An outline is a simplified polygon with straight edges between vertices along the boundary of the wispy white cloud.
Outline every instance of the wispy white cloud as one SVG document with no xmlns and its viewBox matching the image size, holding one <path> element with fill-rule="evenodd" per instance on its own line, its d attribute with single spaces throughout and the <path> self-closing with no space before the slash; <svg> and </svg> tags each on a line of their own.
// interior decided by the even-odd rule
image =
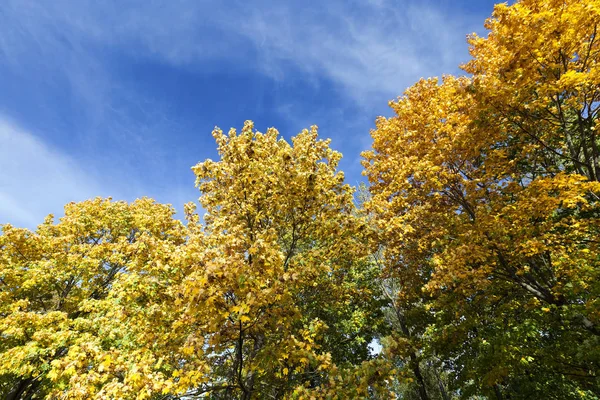
<svg viewBox="0 0 600 400">
<path fill-rule="evenodd" d="M 172 64 L 192 68 L 202 61 L 218 59 L 261 71 L 276 79 L 283 79 L 299 71 L 315 77 L 329 79 L 340 85 L 352 99 L 369 106 L 374 94 L 398 95 L 418 77 L 456 71 L 457 64 L 467 58 L 466 34 L 482 25 L 481 15 L 471 16 L 463 10 L 442 9 L 440 5 L 416 0 L 392 1 L 381 0 L 361 1 L 331 0 L 310 5 L 305 2 L 239 1 L 218 2 L 183 0 L 142 2 L 134 1 L 103 2 L 80 0 L 32 1 L 6 0 L 3 9 L 8 22 L 1 30 L 0 49 L 8 59 L 17 61 L 24 56 L 23 38 L 40 53 L 56 53 L 57 68 L 66 68 L 75 88 L 90 101 L 115 88 L 105 81 L 90 87 L 90 75 L 102 78 L 103 74 L 86 49 L 89 44 L 120 47 L 133 54 L 155 57 Z M 39 62 L 46 62 L 43 56 Z"/>
<path fill-rule="evenodd" d="M 303 103 L 300 111 L 293 95 L 271 111 L 301 127 L 334 119 L 340 131 L 323 131 L 324 136 L 333 136 L 335 148 L 341 144 L 347 161 L 344 167 L 359 177 L 359 151 L 369 146 L 368 128 L 376 115 L 387 112 L 386 102 L 395 97 L 420 77 L 455 72 L 458 64 L 467 58 L 465 34 L 481 27 L 482 15 L 469 16 L 464 10 L 444 9 L 441 5 L 419 0 L 330 0 L 323 2 L 257 0 L 250 2 L 239 0 L 217 1 L 199 0 L 117 1 L 73 0 L 2 0 L 0 4 L 0 65 L 25 81 L 31 76 L 44 76 L 44 83 L 65 91 L 83 113 L 81 125 L 61 133 L 59 123 L 45 131 L 28 132 L 0 117 L 0 168 L 0 222 L 9 221 L 29 226 L 40 221 L 44 214 L 60 210 L 65 202 L 107 193 L 128 200 L 145 194 L 178 205 L 198 196 L 191 186 L 193 179 L 183 189 L 169 171 L 178 156 L 154 140 L 184 128 L 169 118 L 169 106 L 134 91 L 116 76 L 106 55 L 123 53 L 132 60 L 153 60 L 183 69 L 202 70 L 207 62 L 260 73 L 277 81 L 300 79 L 310 85 L 327 84 L 327 88 L 336 92 L 330 99 L 340 103 L 316 110 Z M 78 146 L 97 158 L 83 161 L 78 153 L 69 154 L 50 148 L 40 138 L 59 134 L 79 137 Z M 94 153 L 108 142 L 119 151 L 118 159 L 109 151 Z M 152 175 L 145 184 L 139 183 L 141 174 Z M 127 113 L 132 109 L 138 110 L 136 117 Z M 88 161 L 85 171 L 80 166 Z"/>
<path fill-rule="evenodd" d="M 41 223 L 46 215 L 52 213 L 59 215 L 65 203 L 79 201 L 105 194 L 107 188 L 103 188 L 70 157 L 52 148 L 0 114 L 0 172 L 0 222 L 32 228 Z"/>
<path fill-rule="evenodd" d="M 270 7 L 259 8 L 250 3 L 247 17 L 240 20 L 238 28 L 241 33 L 251 39 L 266 60 L 262 68 L 277 77 L 283 77 L 285 73 L 281 68 L 290 64 L 310 73 L 327 77 L 340 84 L 358 102 L 372 107 L 373 96 L 380 94 L 391 96 L 399 95 L 407 86 L 420 77 L 454 72 L 459 64 L 468 54 L 464 38 L 475 21 L 467 16 L 456 18 L 442 10 L 424 2 L 390 2 L 380 1 L 360 4 L 346 1 L 331 1 L 321 8 L 308 7 L 300 3 L 279 2 Z"/>
</svg>

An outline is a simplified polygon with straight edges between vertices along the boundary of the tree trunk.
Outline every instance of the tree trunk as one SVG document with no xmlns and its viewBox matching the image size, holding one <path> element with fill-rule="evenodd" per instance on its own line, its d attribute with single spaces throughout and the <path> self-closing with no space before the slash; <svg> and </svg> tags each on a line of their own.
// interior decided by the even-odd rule
<svg viewBox="0 0 600 400">
<path fill-rule="evenodd" d="M 438 385 L 440 392 L 441 395 L 443 400 L 450 400 L 450 398 L 442 381 L 438 372 L 437 368 L 434 367 L 434 372 Z"/>
<path fill-rule="evenodd" d="M 426 388 L 426 384 L 422 374 L 420 368 L 417 356 L 415 352 L 410 355 L 412 367 L 413 372 L 415 375 L 418 385 L 418 389 L 421 400 L 430 400 Z"/>
<path fill-rule="evenodd" d="M 421 400 L 430 400 L 426 389 L 426 384 L 421 371 L 419 364 L 418 357 L 415 351 L 412 351 L 410 355 L 411 363 L 411 367 L 417 381 L 419 394 Z M 406 319 L 400 310 L 394 306 L 397 317 L 399 321 L 402 333 L 409 339 L 411 335 L 406 322 Z"/>
<path fill-rule="evenodd" d="M 30 378 L 24 379 L 19 382 L 7 396 L 4 400 L 28 400 L 32 398 L 39 383 L 40 382 L 35 379 L 31 377 Z"/>
</svg>

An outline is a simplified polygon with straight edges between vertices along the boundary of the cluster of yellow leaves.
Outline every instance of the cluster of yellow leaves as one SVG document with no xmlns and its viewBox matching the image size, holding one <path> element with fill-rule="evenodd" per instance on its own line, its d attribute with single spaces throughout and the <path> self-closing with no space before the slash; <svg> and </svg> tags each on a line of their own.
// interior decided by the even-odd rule
<svg viewBox="0 0 600 400">
<path fill-rule="evenodd" d="M 127 397 L 134 393 L 142 398 L 159 384 L 163 370 L 156 359 L 170 346 L 176 349 L 177 342 L 169 342 L 169 323 L 177 316 L 167 303 L 172 296 L 170 284 L 179 274 L 168 264 L 177 257 L 177 248 L 184 243 L 187 234 L 184 226 L 173 218 L 174 210 L 148 199 L 138 200 L 131 204 L 97 199 L 65 206 L 65 215 L 55 225 L 51 216 L 34 232 L 5 225 L 0 240 L 0 276 L 2 287 L 0 301 L 0 376 L 13 378 L 7 385 L 6 396 L 23 397 L 39 392 L 55 398 Z"/>
<path fill-rule="evenodd" d="M 495 308 L 495 312 L 517 312 L 518 303 L 540 316 L 554 310 L 561 315 L 566 328 L 591 339 L 600 334 L 599 282 L 600 186 L 600 140 L 596 134 L 596 123 L 600 105 L 599 45 L 597 30 L 600 20 L 600 1 L 524 0 L 511 5 L 499 4 L 485 26 L 491 31 L 486 38 L 470 36 L 472 60 L 463 67 L 472 77 L 421 80 L 391 105 L 396 115 L 390 118 L 379 118 L 373 132 L 373 150 L 362 153 L 372 196 L 365 206 L 374 216 L 382 245 L 387 273 L 404 282 L 398 299 L 408 306 L 426 301 L 428 309 L 446 322 L 452 320 L 451 330 L 475 317 L 475 298 L 483 304 L 500 304 L 514 298 L 509 309 Z M 509 367 L 500 372 L 482 371 L 489 387 L 506 378 Z M 536 329 L 528 327 L 534 337 L 548 325 Z M 497 323 L 488 309 L 490 324 Z M 463 331 L 465 339 L 474 333 Z M 449 309 L 457 310 L 450 318 Z M 584 367 L 576 372 L 586 374 Z M 527 357 L 519 355 L 515 362 Z"/>
<path fill-rule="evenodd" d="M 497 4 L 492 18 L 485 23 L 490 32 L 485 38 L 472 35 L 469 40 L 473 59 L 463 67 L 468 73 L 473 74 L 473 83 L 479 105 L 483 109 L 479 118 L 489 134 L 514 135 L 513 152 L 517 155 L 537 164 L 556 164 L 560 160 L 571 167 L 572 171 L 594 180 L 599 180 L 600 167 L 595 130 L 595 119 L 598 108 L 598 84 L 600 80 L 600 44 L 597 33 L 600 16 L 599 2 L 595 0 L 586 1 L 570 0 L 524 0 L 511 5 Z"/>
<path fill-rule="evenodd" d="M 357 399 L 375 398 L 380 399 L 388 399 L 392 400 L 398 398 L 394 392 L 391 383 L 394 378 L 397 378 L 398 371 L 395 370 L 390 362 L 381 358 L 377 358 L 372 360 L 366 361 L 360 365 L 349 368 L 341 368 L 333 367 L 330 371 L 328 380 L 315 387 L 303 386 L 297 386 L 287 399 L 328 400 Z M 409 377 L 402 377 L 408 381 Z"/>
</svg>

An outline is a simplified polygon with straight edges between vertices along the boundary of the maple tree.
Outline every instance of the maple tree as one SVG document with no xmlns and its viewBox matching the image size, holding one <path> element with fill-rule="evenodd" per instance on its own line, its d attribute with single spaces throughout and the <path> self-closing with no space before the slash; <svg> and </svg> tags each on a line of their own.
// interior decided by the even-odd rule
<svg viewBox="0 0 600 400">
<path fill-rule="evenodd" d="M 384 249 L 385 272 L 404 284 L 396 299 L 405 309 L 418 304 L 434 322 L 427 323 L 418 341 L 427 343 L 424 353 L 444 355 L 448 370 L 455 376 L 462 395 L 483 394 L 500 398 L 510 392 L 526 397 L 543 392 L 550 398 L 581 398 L 598 392 L 599 342 L 599 267 L 598 250 L 600 185 L 598 181 L 599 141 L 596 131 L 600 79 L 598 75 L 599 48 L 596 31 L 600 17 L 599 2 L 523 0 L 512 5 L 499 4 L 485 26 L 490 30 L 488 37 L 469 37 L 473 59 L 463 67 L 472 76 L 421 80 L 391 105 L 396 115 L 390 118 L 379 118 L 373 132 L 373 150 L 364 153 L 372 198 L 365 206 L 374 214 Z"/>
<path fill-rule="evenodd" d="M 173 314 L 170 309 L 161 306 L 160 299 L 169 296 L 168 287 L 161 285 L 161 276 L 175 274 L 167 264 L 172 252 L 185 241 L 185 227 L 173 217 L 173 209 L 148 199 L 137 200 L 131 204 L 96 199 L 66 205 L 64 217 L 55 225 L 51 215 L 34 232 L 5 225 L 0 240 L 0 337 L 0 392 L 5 399 L 57 398 L 68 386 L 71 398 L 88 398 L 97 393 L 108 395 L 139 389 L 136 385 L 148 365 L 155 364 L 160 355 L 153 353 L 152 344 Z M 154 299 L 152 308 L 145 308 L 148 296 Z M 161 342 L 158 347 L 170 346 L 169 342 Z M 143 379 L 153 379 L 151 373 Z"/>
<path fill-rule="evenodd" d="M 296 394 L 331 390 L 332 385 L 343 391 L 334 378 L 338 370 L 368 359 L 368 345 L 374 333 L 378 310 L 369 274 L 369 263 L 365 262 L 367 248 L 361 241 L 364 222 L 354 211 L 353 190 L 343 182 L 345 176 L 336 169 L 342 154 L 329 149 L 329 141 L 318 140 L 316 127 L 301 132 L 288 143 L 273 128 L 264 133 L 254 131 L 252 122 L 247 122 L 239 134 L 233 129 L 226 135 L 217 129 L 213 133 L 218 145 L 220 161 L 208 160 L 193 167 L 202 196 L 200 201 L 205 211 L 203 266 L 188 278 L 187 294 L 193 298 L 188 303 L 192 323 L 203 323 L 202 336 L 207 339 L 205 354 L 220 361 L 213 364 L 206 390 L 222 393 L 223 398 L 280 397 L 296 388 Z"/>
</svg>

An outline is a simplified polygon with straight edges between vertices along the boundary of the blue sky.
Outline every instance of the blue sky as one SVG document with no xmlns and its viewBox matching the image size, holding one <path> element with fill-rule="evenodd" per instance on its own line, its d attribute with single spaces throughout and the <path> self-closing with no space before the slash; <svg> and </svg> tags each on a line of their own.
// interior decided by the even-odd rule
<svg viewBox="0 0 600 400">
<path fill-rule="evenodd" d="M 341 166 L 350 184 L 361 182 L 360 152 L 371 146 L 369 132 L 377 115 L 390 115 L 387 103 L 420 78 L 458 72 L 458 65 L 469 59 L 465 35 L 472 32 L 484 33 L 483 22 L 491 13 L 494 1 L 398 0 L 256 1 L 151 0 L 139 1 L 51 0 L 1 0 L 0 5 L 0 221 L 33 228 L 49 213 L 61 214 L 64 203 L 100 196 L 131 200 L 145 195 L 182 209 L 183 203 L 199 198 L 190 167 L 206 158 L 217 158 L 211 132 L 214 127 L 241 127 L 245 119 L 252 119 L 260 132 L 273 125 L 287 138 L 316 123 L 322 136 L 332 138 L 332 147 L 345 154 Z"/>
</svg>

